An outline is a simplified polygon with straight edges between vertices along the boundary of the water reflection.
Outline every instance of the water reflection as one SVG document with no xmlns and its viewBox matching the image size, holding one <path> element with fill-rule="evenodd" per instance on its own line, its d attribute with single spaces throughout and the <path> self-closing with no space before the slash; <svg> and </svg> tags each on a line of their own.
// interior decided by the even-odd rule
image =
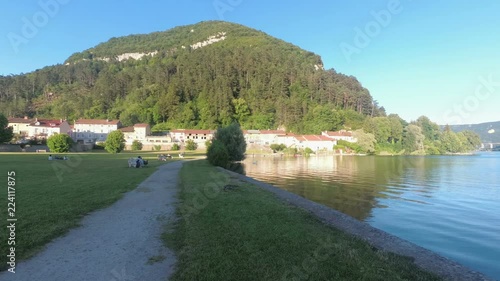
<svg viewBox="0 0 500 281">
<path fill-rule="evenodd" d="M 496 214 L 500 213 L 500 174 L 498 170 L 500 163 L 500 153 L 490 154 L 471 156 L 424 156 L 393 157 L 357 156 L 303 157 L 260 157 L 250 158 L 244 161 L 245 171 L 248 176 L 270 183 L 276 186 L 335 209 L 384 230 L 449 257 L 500 280 L 500 269 L 495 265 L 500 255 L 500 217 Z"/>
</svg>

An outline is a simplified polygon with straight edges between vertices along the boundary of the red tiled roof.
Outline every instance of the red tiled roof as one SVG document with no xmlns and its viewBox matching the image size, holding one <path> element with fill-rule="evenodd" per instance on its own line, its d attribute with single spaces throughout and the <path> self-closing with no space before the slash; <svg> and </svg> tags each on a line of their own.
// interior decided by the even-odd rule
<svg viewBox="0 0 500 281">
<path fill-rule="evenodd" d="M 136 131 L 134 129 L 134 127 L 130 126 L 128 127 L 126 127 L 118 129 L 119 130 L 125 133 L 125 132 L 129 133 L 127 132 L 132 132 Z"/>
<path fill-rule="evenodd" d="M 132 127 L 145 128 L 146 128 L 150 125 L 145 123 L 141 123 L 140 124 L 136 124 Z"/>
<path fill-rule="evenodd" d="M 59 127 L 62 123 L 64 121 L 58 120 L 50 120 L 42 119 L 38 119 L 31 123 L 30 122 L 30 126 L 43 127 Z M 38 123 L 39 123 L 39 125 L 35 124 Z"/>
<path fill-rule="evenodd" d="M 340 136 L 351 137 L 352 135 L 352 133 L 351 132 L 343 131 L 339 131 L 335 132 L 331 131 L 327 131 L 326 134 L 326 135 L 334 137 L 335 136 Z"/>
<path fill-rule="evenodd" d="M 204 130 L 186 129 L 179 129 L 175 130 L 171 130 L 170 133 L 176 133 L 193 134 L 211 134 L 215 131 L 209 130 Z"/>
<path fill-rule="evenodd" d="M 19 118 L 11 117 L 12 118 L 8 118 L 8 123 L 24 123 L 28 124 L 34 121 L 34 119 L 23 118 Z"/>
<path fill-rule="evenodd" d="M 299 135 L 294 137 L 300 141 L 333 141 L 332 139 L 325 136 L 319 135 Z"/>
<path fill-rule="evenodd" d="M 280 130 L 260 130 L 260 133 L 263 134 L 268 134 L 285 135 L 286 133 L 287 132 Z"/>
<path fill-rule="evenodd" d="M 119 121 L 120 120 L 113 120 L 95 119 L 80 119 L 75 121 L 75 126 L 76 124 L 85 125 L 118 125 Z"/>
</svg>

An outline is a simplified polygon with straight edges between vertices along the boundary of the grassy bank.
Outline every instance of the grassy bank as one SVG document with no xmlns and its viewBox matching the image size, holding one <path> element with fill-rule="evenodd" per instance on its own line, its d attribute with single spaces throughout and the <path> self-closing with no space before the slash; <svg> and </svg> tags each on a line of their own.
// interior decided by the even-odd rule
<svg viewBox="0 0 500 281">
<path fill-rule="evenodd" d="M 273 195 L 254 186 L 234 179 L 210 166 L 204 160 L 186 163 L 181 171 L 180 204 L 178 211 L 180 218 L 173 233 L 165 233 L 164 239 L 168 245 L 176 250 L 178 257 L 178 269 L 172 280 L 441 280 L 436 277 L 419 269 L 406 258 L 378 251 L 362 241 L 335 229 L 329 228 L 303 210 L 292 207 L 276 199 Z M 228 190 L 221 189 L 226 184 L 232 185 Z"/>
<path fill-rule="evenodd" d="M 7 246 L 6 228 L 8 215 L 7 210 L 7 171 L 15 171 L 15 218 L 17 218 L 15 233 L 16 261 L 27 258 L 53 239 L 65 233 L 70 229 L 78 225 L 83 216 L 94 210 L 108 206 L 120 198 L 124 193 L 133 189 L 141 182 L 154 172 L 156 167 L 164 163 L 157 160 L 155 153 L 135 152 L 116 154 L 99 153 L 77 154 L 65 154 L 70 160 L 58 160 L 48 161 L 48 154 L 20 153 L 0 154 L 0 168 L 4 187 L 0 194 L 1 215 L 0 226 L 2 230 L 0 243 L 1 263 L 0 269 L 6 269 Z M 148 167 L 142 169 L 128 168 L 127 159 L 139 155 L 150 161 Z"/>
</svg>

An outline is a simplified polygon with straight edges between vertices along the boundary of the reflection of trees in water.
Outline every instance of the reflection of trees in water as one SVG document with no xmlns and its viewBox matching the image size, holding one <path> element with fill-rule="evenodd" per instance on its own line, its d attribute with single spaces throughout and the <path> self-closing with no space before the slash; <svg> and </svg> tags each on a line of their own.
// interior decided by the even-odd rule
<svg viewBox="0 0 500 281">
<path fill-rule="evenodd" d="M 415 184 L 431 181 L 433 166 L 437 165 L 436 161 L 428 161 L 426 157 L 371 157 L 335 156 L 337 157 L 281 158 L 255 158 L 245 161 L 245 168 L 247 175 L 265 181 L 309 199 L 333 208 L 361 220 L 365 220 L 370 217 L 371 211 L 374 207 L 387 207 L 379 203 L 380 199 L 400 199 L 406 189 L 410 186 L 418 192 L 428 193 L 428 186 Z"/>
</svg>

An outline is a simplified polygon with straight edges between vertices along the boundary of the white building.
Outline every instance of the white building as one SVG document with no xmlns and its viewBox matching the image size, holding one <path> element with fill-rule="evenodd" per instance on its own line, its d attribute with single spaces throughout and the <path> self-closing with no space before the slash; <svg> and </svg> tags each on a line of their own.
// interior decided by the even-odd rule
<svg viewBox="0 0 500 281">
<path fill-rule="evenodd" d="M 70 134 L 71 132 L 70 126 L 66 120 L 50 120 L 34 118 L 36 119 L 33 122 L 29 124 L 28 129 L 28 137 L 34 138 L 45 139 L 55 134 L 59 134 L 63 133 L 66 134 Z"/>
<path fill-rule="evenodd" d="M 26 116 L 23 118 L 8 118 L 8 127 L 12 127 L 13 129 L 13 133 L 15 134 L 19 134 L 23 136 L 27 137 L 29 133 L 29 127 L 30 123 L 34 122 L 35 119 L 31 119 Z"/>
<path fill-rule="evenodd" d="M 344 130 L 333 132 L 335 131 L 326 131 L 322 132 L 322 135 L 332 139 L 339 140 L 343 140 L 354 143 L 358 141 L 357 140 L 353 135 L 352 132 Z"/>
<path fill-rule="evenodd" d="M 111 132 L 121 128 L 121 122 L 118 120 L 112 120 L 90 119 L 78 119 L 74 124 L 71 136 L 76 142 L 86 144 L 93 144 L 97 142 L 102 142 L 106 141 L 107 135 Z"/>
<path fill-rule="evenodd" d="M 315 152 L 318 151 L 322 150 L 329 151 L 333 151 L 333 147 L 337 144 L 337 141 L 331 138 L 321 135 L 301 135 L 299 136 L 295 136 L 297 143 L 296 145 L 298 149 L 302 149 L 309 148 Z"/>
<path fill-rule="evenodd" d="M 198 143 L 203 143 L 207 141 L 208 140 L 212 140 L 214 136 L 215 131 L 211 130 L 204 130 L 184 129 L 179 129 L 175 130 L 171 130 L 170 132 L 170 136 L 173 142 L 184 142 L 188 140 L 192 140 Z"/>
</svg>

